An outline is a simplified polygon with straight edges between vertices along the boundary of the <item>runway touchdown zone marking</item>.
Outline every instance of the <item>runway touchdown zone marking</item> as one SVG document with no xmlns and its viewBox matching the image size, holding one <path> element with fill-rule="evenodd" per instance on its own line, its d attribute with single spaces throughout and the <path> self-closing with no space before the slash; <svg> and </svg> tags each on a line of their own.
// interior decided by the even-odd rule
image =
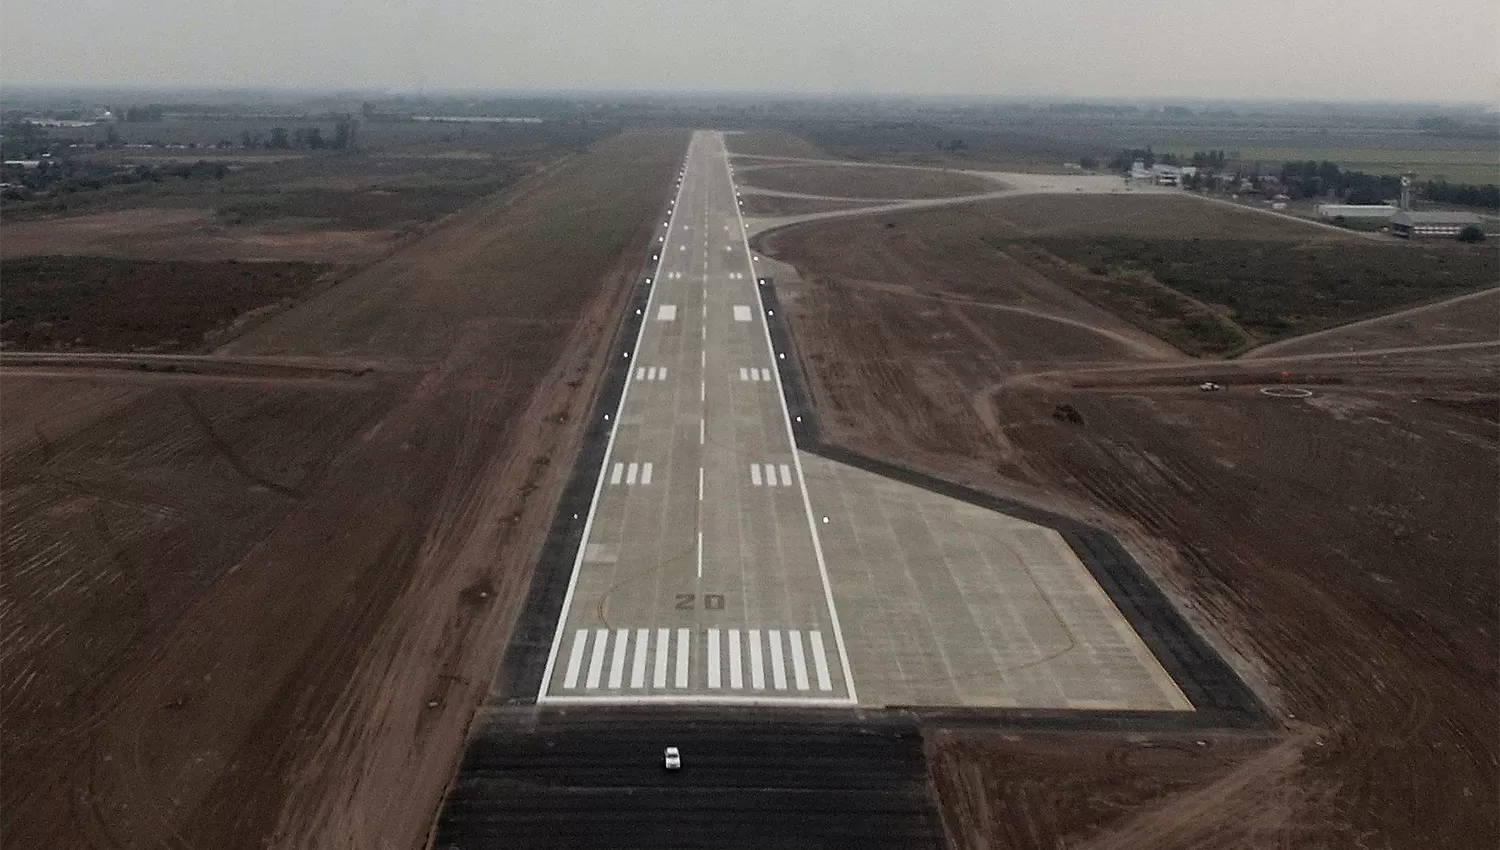
<svg viewBox="0 0 1500 850">
<path fill-rule="evenodd" d="M 654 462 L 641 463 L 633 462 L 615 462 L 610 473 L 609 484 L 614 485 L 624 484 L 631 487 L 638 483 L 643 486 L 650 485 L 652 481 L 654 472 Z"/>
<path fill-rule="evenodd" d="M 788 487 L 792 486 L 792 474 L 789 464 L 751 463 L 750 468 L 751 485 L 756 487 L 765 486 L 771 487 L 778 486 Z"/>
<path fill-rule="evenodd" d="M 774 380 L 770 368 L 754 367 L 742 367 L 738 369 L 740 381 L 760 381 L 764 382 Z"/>
<path fill-rule="evenodd" d="M 635 380 L 640 381 L 665 381 L 667 377 L 667 367 L 637 367 L 635 374 Z"/>
<path fill-rule="evenodd" d="M 659 307 L 658 318 L 659 321 L 673 321 L 676 319 L 677 309 L 676 305 L 670 304 L 664 304 Z"/>
</svg>

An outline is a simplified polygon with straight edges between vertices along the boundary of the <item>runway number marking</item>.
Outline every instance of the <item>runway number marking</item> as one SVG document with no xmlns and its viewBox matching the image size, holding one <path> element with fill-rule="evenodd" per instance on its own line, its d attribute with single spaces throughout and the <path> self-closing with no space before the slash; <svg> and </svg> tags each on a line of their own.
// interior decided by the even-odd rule
<svg viewBox="0 0 1500 850">
<path fill-rule="evenodd" d="M 726 601 L 724 594 L 703 594 L 701 604 L 703 610 L 717 611 L 725 610 Z M 695 610 L 698 606 L 698 597 L 694 594 L 680 593 L 675 595 L 674 610 Z"/>
</svg>

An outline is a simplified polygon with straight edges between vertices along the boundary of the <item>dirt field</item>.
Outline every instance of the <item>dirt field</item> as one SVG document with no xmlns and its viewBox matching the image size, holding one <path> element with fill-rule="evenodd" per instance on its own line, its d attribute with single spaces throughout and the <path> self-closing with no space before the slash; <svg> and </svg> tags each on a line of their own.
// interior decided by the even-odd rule
<svg viewBox="0 0 1500 850">
<path fill-rule="evenodd" d="M 804 249 L 841 263 L 841 274 L 868 279 L 896 253 L 917 258 L 907 263 L 902 279 L 934 274 L 966 275 L 970 291 L 985 292 L 985 276 L 1018 263 L 1190 354 L 1231 355 L 1264 342 L 1356 319 L 1376 312 L 1493 285 L 1500 271 L 1495 252 L 1460 245 L 1367 240 L 1219 205 L 1172 197 L 1051 195 L 1007 198 L 954 208 L 853 220 L 819 229 L 821 248 L 803 238 Z M 760 238 L 769 246 L 801 238 L 795 229 Z M 957 271 L 955 257 L 975 272 Z"/>
<path fill-rule="evenodd" d="M 1407 309 L 1396 313 L 1261 347 L 1249 353 L 1251 358 L 1358 351 L 1420 345 L 1446 345 L 1493 341 L 1497 338 L 1497 324 L 1500 320 L 1500 288 L 1442 300 L 1433 304 Z"/>
<path fill-rule="evenodd" d="M 745 193 L 742 198 L 744 203 L 742 209 L 743 214 L 748 217 L 761 216 L 785 216 L 836 210 L 853 209 L 868 205 L 862 202 L 801 198 Z"/>
<path fill-rule="evenodd" d="M 78 255 L 139 260 L 263 261 L 365 264 L 389 253 L 400 232 L 392 229 L 338 229 L 316 219 L 287 219 L 246 226 L 225 225 L 211 210 L 144 208 L 12 223 L 0 228 L 0 262 L 28 256 Z"/>
<path fill-rule="evenodd" d="M 34 351 L 192 351 L 228 331 L 250 311 L 297 299 L 319 282 L 331 267 L 325 264 L 265 262 L 256 263 L 122 260 L 98 257 L 44 256 L 7 259 L 4 263 L 6 306 L 0 329 L 0 349 Z"/>
<path fill-rule="evenodd" d="M 765 156 L 823 157 L 828 155 L 815 145 L 798 136 L 774 131 L 749 131 L 725 134 L 725 145 L 732 154 L 743 154 Z"/>
<path fill-rule="evenodd" d="M 1005 254 L 972 248 L 978 237 L 950 210 L 893 217 L 789 229 L 766 235 L 764 248 L 801 272 L 775 271 L 828 437 L 876 457 L 1102 523 L 1121 534 L 1184 609 L 1260 691 L 1286 725 L 1276 740 L 1213 741 L 1205 759 L 1147 748 L 1129 737 L 935 732 L 933 770 L 950 836 L 964 848 L 1112 848 L 1293 847 L 1486 848 L 1500 840 L 1500 820 L 1490 802 L 1500 791 L 1494 721 L 1500 666 L 1493 651 L 1500 600 L 1494 569 L 1500 529 L 1493 507 L 1499 498 L 1500 386 L 1494 349 L 1216 363 L 1186 358 Z M 1138 233 L 1152 224 L 1115 208 L 1062 220 L 1070 198 L 1036 198 L 989 206 L 985 227 L 1000 232 Z M 1175 230 L 1191 237 L 1223 225 L 1196 204 Z M 1314 393 L 1306 399 L 1271 399 L 1258 390 L 1287 380 Z M 1283 239 L 1286 225 L 1265 217 L 1244 224 Z M 1076 407 L 1082 424 L 1054 419 L 1058 403 Z M 1194 385 L 1208 378 L 1227 384 L 1223 393 L 1201 394 Z"/>
<path fill-rule="evenodd" d="M 841 198 L 872 199 L 911 199 L 949 197 L 993 191 L 1001 187 L 992 181 L 964 173 L 860 166 L 793 165 L 772 167 L 740 168 L 736 170 L 736 180 L 746 185 L 767 189 Z"/>
<path fill-rule="evenodd" d="M 242 355 L 293 354 L 260 375 L 249 365 L 215 380 L 211 359 L 190 374 L 47 367 L 6 368 L 0 459 L 4 481 L 4 611 L 0 804 L 6 848 L 146 846 L 221 847 L 303 846 L 420 847 L 462 749 L 466 726 L 486 692 L 564 477 L 587 408 L 626 293 L 686 142 L 682 134 L 628 134 L 472 209 L 367 271 L 269 321 L 233 347 Z M 349 372 L 319 368 L 330 350 L 361 352 L 373 365 Z"/>
</svg>

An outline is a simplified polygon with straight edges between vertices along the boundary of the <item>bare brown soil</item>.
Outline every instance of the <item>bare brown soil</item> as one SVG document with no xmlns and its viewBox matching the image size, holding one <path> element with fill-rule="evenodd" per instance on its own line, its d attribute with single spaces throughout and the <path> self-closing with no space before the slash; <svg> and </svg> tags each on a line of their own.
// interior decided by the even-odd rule
<svg viewBox="0 0 1500 850">
<path fill-rule="evenodd" d="M 0 445 L 5 563 L 0 806 L 6 812 L 4 847 L 417 847 L 422 845 L 519 606 L 628 292 L 685 143 L 682 135 L 641 133 L 604 141 L 592 152 L 464 214 L 386 261 L 273 319 L 235 346 L 243 354 L 323 355 L 333 348 L 359 350 L 391 368 L 325 370 L 306 360 L 315 379 L 290 379 L 291 361 L 261 380 L 245 370 L 214 384 L 208 361 L 191 374 L 136 372 L 117 381 L 100 369 L 61 376 L 7 372 Z"/>
<path fill-rule="evenodd" d="M 974 247 L 980 240 L 958 217 L 990 209 L 985 225 L 1023 233 L 1088 228 L 1095 233 L 1138 232 L 1145 225 L 1104 206 L 1063 221 L 1068 198 L 1037 198 L 890 218 L 782 230 L 764 237 L 764 249 L 800 270 L 776 274 L 828 438 L 876 457 L 1099 522 L 1122 536 L 1198 627 L 1229 656 L 1287 725 L 1270 749 L 1226 750 L 1232 758 L 1151 762 L 1125 735 L 1019 735 L 1003 740 L 960 729 L 936 735 L 933 774 L 950 837 L 962 848 L 1114 848 L 1291 847 L 1488 848 L 1500 841 L 1495 701 L 1500 669 L 1494 649 L 1500 593 L 1494 568 L 1500 529 L 1493 507 L 1500 498 L 1500 380 L 1493 348 L 1218 363 L 1183 358 L 1010 257 Z M 1176 228 L 1192 235 L 1224 224 L 1197 204 Z M 1314 391 L 1307 400 L 1268 398 L 1257 390 L 1286 382 Z M 1083 422 L 1071 423 L 1052 416 L 1058 404 L 1073 405 Z M 1227 384 L 1223 393 L 1197 391 L 1205 378 Z M 1244 223 L 1273 232 L 1281 222 Z"/>
<path fill-rule="evenodd" d="M 837 210 L 855 209 L 870 205 L 864 202 L 775 196 L 747 193 L 742 196 L 743 203 L 742 211 L 745 216 L 786 216 Z"/>
<path fill-rule="evenodd" d="M 1252 358 L 1288 355 L 1332 353 L 1422 345 L 1460 344 L 1496 340 L 1500 321 L 1500 287 L 1404 310 L 1385 316 L 1261 347 L 1247 354 Z"/>
<path fill-rule="evenodd" d="M 826 155 L 821 149 L 804 139 L 791 134 L 772 131 L 748 131 L 725 134 L 725 145 L 732 154 L 745 154 L 763 156 L 821 157 Z"/>
<path fill-rule="evenodd" d="M 0 242 L 0 260 L 47 255 L 78 255 L 144 260 L 238 260 L 356 264 L 372 261 L 388 253 L 398 232 L 388 229 L 341 229 L 327 227 L 325 222 L 285 220 L 243 227 L 228 227 L 207 209 L 170 209 L 142 208 L 6 224 Z"/>
<path fill-rule="evenodd" d="M 913 199 L 950 197 L 994 191 L 1000 187 L 995 182 L 966 173 L 870 166 L 830 166 L 805 164 L 739 170 L 735 173 L 738 182 L 766 189 L 844 198 L 865 199 Z"/>
<path fill-rule="evenodd" d="M 1236 838 L 1250 834 L 1262 839 L 1273 837 L 1287 815 L 1286 807 L 1267 807 L 1254 802 L 1255 795 L 1243 793 L 1245 784 L 1283 781 L 1296 767 L 1296 748 L 1267 736 L 1200 733 L 1121 736 L 1107 733 L 1042 733 L 1025 735 L 939 731 L 928 736 L 927 747 L 938 797 L 947 801 L 949 840 L 958 847 L 1014 848 L 1039 846 L 1076 847 L 1121 846 L 1112 840 L 1126 831 L 1137 831 L 1160 810 L 1205 805 L 1236 810 Z M 1216 817 L 1203 822 L 1200 836 L 1221 840 L 1226 837 L 1218 827 L 1227 820 Z M 1200 846 L 1239 846 L 1209 840 Z M 1152 830 L 1151 840 L 1162 840 L 1161 830 Z M 1057 843 L 1038 844 L 1043 835 Z M 1271 841 L 1254 846 L 1276 846 Z"/>
</svg>

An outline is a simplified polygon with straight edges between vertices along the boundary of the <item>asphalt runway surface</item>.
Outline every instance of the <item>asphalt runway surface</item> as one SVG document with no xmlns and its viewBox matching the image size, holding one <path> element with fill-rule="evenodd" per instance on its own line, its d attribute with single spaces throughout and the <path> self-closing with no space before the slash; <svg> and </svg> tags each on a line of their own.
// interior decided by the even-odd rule
<svg viewBox="0 0 1500 850">
<path fill-rule="evenodd" d="M 929 800 L 921 740 L 914 727 L 895 724 L 857 726 L 764 715 L 734 719 L 710 719 L 659 711 L 611 710 L 569 715 L 549 712 L 539 717 L 492 724 L 470 747 L 440 824 L 435 846 L 443 850 L 502 847 L 628 850 L 634 848 L 789 850 L 796 848 L 920 849 L 940 847 L 940 828 Z M 662 768 L 662 750 L 669 745 L 681 749 L 683 767 L 673 773 Z"/>
</svg>

